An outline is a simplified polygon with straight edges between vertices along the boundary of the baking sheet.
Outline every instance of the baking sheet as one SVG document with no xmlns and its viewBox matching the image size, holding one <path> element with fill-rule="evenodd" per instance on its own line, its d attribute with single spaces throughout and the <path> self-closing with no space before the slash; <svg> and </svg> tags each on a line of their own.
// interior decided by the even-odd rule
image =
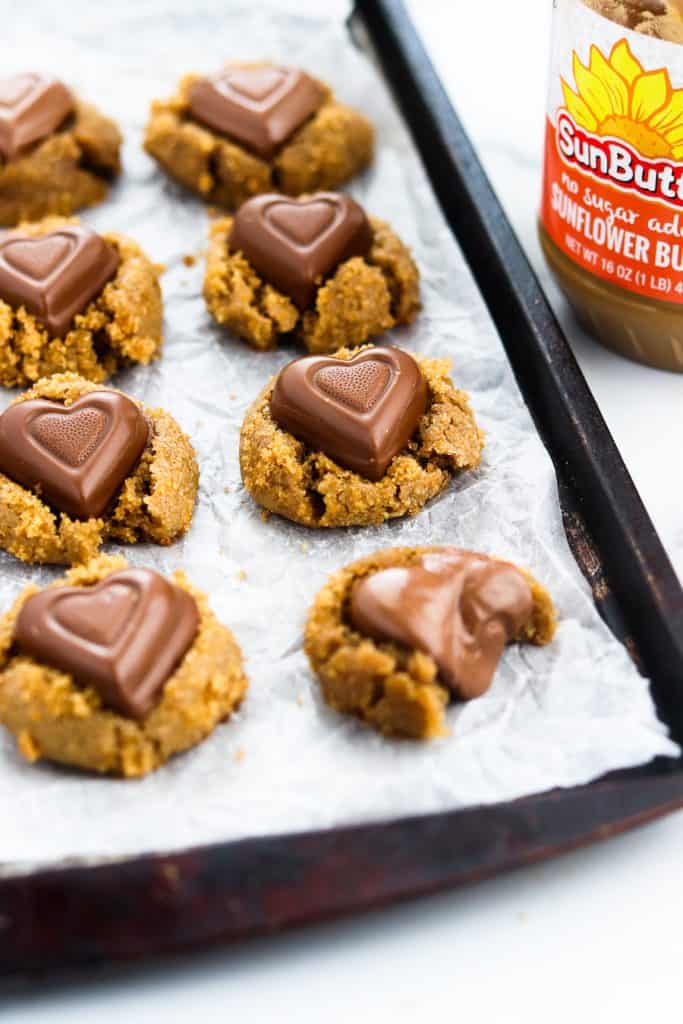
<svg viewBox="0 0 683 1024">
<path fill-rule="evenodd" d="M 678 751 L 656 718 L 647 685 L 600 619 L 564 538 L 552 465 L 538 438 L 487 312 L 434 200 L 412 145 L 376 72 L 348 41 L 341 19 L 346 5 L 289 2 L 251 4 L 150 0 L 111 6 L 71 3 L 68 20 L 51 3 L 39 0 L 5 17 L 5 52 L 12 62 L 3 73 L 36 68 L 54 71 L 120 121 L 126 136 L 124 177 L 106 204 L 82 218 L 99 230 L 120 230 L 138 239 L 154 260 L 165 263 L 166 344 L 159 363 L 120 374 L 114 383 L 150 404 L 168 407 L 191 436 L 201 463 L 199 506 L 189 536 L 167 550 L 148 546 L 109 549 L 167 573 L 179 567 L 210 594 L 215 612 L 232 627 L 244 650 L 252 686 L 240 713 L 199 747 L 140 782 L 98 779 L 50 766 L 22 763 L 9 736 L 0 734 L 0 802 L 3 808 L 0 869 L 6 874 L 70 858 L 96 860 L 270 833 L 312 829 L 507 800 L 557 786 L 579 785 L 607 771 Z M 482 469 L 461 478 L 416 518 L 365 530 L 312 532 L 273 518 L 265 523 L 239 482 L 238 435 L 244 411 L 268 377 L 297 352 L 258 354 L 214 326 L 201 301 L 202 260 L 187 268 L 183 256 L 200 256 L 206 244 L 207 215 L 203 205 L 166 180 L 139 146 L 150 98 L 169 94 L 184 70 L 211 70 L 229 58 L 268 57 L 302 65 L 332 83 L 340 97 L 366 111 L 379 131 L 376 163 L 348 189 L 370 212 L 390 221 L 412 247 L 423 274 L 424 312 L 413 327 L 393 333 L 392 340 L 408 350 L 452 358 L 456 383 L 468 390 L 488 440 Z M 513 648 L 506 653 L 491 691 L 481 700 L 447 712 L 451 736 L 424 746 L 387 740 L 324 706 L 300 646 L 307 607 L 331 571 L 384 545 L 445 543 L 487 551 L 526 565 L 550 588 L 562 617 L 557 639 L 549 649 Z M 48 583 L 59 571 L 25 566 L 1 555 L 0 606 L 4 608 L 27 582 Z"/>
</svg>

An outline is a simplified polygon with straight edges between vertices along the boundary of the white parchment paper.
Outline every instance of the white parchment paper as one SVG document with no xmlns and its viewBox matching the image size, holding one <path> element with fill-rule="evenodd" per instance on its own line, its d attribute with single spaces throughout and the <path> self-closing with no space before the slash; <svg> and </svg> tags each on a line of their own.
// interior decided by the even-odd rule
<svg viewBox="0 0 683 1024">
<path fill-rule="evenodd" d="M 210 594 L 214 609 L 234 630 L 245 652 L 252 687 L 240 713 L 200 746 L 139 783 L 95 778 L 49 766 L 24 764 L 6 733 L 0 734 L 0 867 L 6 873 L 66 858 L 105 858 L 274 832 L 303 830 L 505 800 L 549 788 L 583 783 L 606 771 L 677 752 L 656 718 L 647 687 L 598 616 L 563 535 L 553 470 L 528 414 L 482 300 L 436 206 L 415 151 L 382 83 L 364 56 L 354 51 L 340 20 L 345 4 L 192 2 L 149 0 L 108 5 L 35 1 L 24 7 L 5 5 L 3 70 L 50 69 L 119 120 L 126 134 L 125 174 L 107 204 L 83 216 L 95 228 L 121 230 L 138 239 L 154 259 L 165 264 L 166 344 L 159 363 L 122 374 L 115 383 L 149 404 L 168 407 L 193 439 L 202 468 L 199 503 L 189 536 L 169 549 L 144 546 L 124 550 L 131 562 L 168 572 L 181 567 Z M 142 131 L 151 97 L 167 95 L 185 70 L 211 70 L 228 58 L 268 57 L 302 65 L 332 83 L 340 97 L 366 111 L 377 126 L 377 157 L 373 169 L 349 187 L 370 212 L 390 221 L 413 248 L 423 275 L 424 311 L 413 328 L 394 333 L 393 340 L 409 350 L 452 357 L 455 381 L 468 390 L 488 441 L 482 470 L 464 476 L 417 518 L 366 530 L 315 532 L 273 518 L 265 523 L 239 482 L 238 437 L 243 413 L 266 379 L 297 353 L 258 354 L 212 325 L 201 298 L 203 261 L 188 269 L 181 258 L 205 249 L 208 215 L 201 204 L 167 181 L 141 149 Z M 307 607 L 330 571 L 383 545 L 450 543 L 497 554 L 528 566 L 552 591 L 562 617 L 557 639 L 548 649 L 514 648 L 507 652 L 487 697 L 449 712 L 450 737 L 424 745 L 390 741 L 331 711 L 322 702 L 300 646 Z M 26 582 L 48 583 L 58 571 L 27 566 L 1 555 L 0 607 L 5 608 Z"/>
</svg>

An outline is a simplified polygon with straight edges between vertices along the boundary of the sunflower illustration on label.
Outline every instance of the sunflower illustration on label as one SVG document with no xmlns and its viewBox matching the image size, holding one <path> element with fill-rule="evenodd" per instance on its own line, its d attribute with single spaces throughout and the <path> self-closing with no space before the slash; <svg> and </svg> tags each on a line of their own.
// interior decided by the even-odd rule
<svg viewBox="0 0 683 1024">
<path fill-rule="evenodd" d="M 550 239 L 571 261 L 598 277 L 633 293 L 672 303 L 683 303 L 683 47 L 644 37 L 605 20 L 597 30 L 594 17 L 577 3 L 565 3 L 565 21 L 554 42 L 545 154 L 541 221 Z"/>
</svg>

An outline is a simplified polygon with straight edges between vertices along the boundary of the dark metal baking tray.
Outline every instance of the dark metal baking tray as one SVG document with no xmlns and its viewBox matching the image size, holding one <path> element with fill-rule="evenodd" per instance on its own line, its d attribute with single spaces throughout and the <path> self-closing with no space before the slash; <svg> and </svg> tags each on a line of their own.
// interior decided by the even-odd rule
<svg viewBox="0 0 683 1024">
<path fill-rule="evenodd" d="M 167 855 L 152 855 L 95 867 L 67 866 L 0 880 L 0 977 L 128 960 L 244 939 L 472 882 L 610 836 L 683 806 L 683 769 L 679 760 L 659 759 L 649 765 L 617 773 L 586 786 L 548 792 L 514 802 L 370 825 L 225 843 Z M 678 741 L 683 741 L 683 591 L 567 343 L 400 0 L 357 0 L 350 26 L 358 43 L 371 47 L 412 134 L 444 214 L 464 252 L 497 327 L 520 386 L 557 471 L 567 535 L 577 560 L 590 582 L 598 609 L 652 682 L 658 712 Z"/>
</svg>

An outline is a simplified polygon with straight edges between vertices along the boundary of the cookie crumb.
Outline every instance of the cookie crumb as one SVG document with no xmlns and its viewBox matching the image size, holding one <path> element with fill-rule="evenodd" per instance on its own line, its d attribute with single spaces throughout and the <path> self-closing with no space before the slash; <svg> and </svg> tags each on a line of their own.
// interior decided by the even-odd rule
<svg viewBox="0 0 683 1024">
<path fill-rule="evenodd" d="M 40 759 L 40 749 L 35 741 L 28 732 L 22 731 L 19 735 L 17 741 L 18 747 L 21 754 L 26 760 L 32 763 Z"/>
<path fill-rule="evenodd" d="M 235 752 L 234 757 L 235 761 L 240 762 L 244 761 L 245 755 L 245 751 L 243 747 L 239 747 Z"/>
<path fill-rule="evenodd" d="M 194 255 L 190 254 L 185 254 L 182 258 L 183 264 L 187 267 L 193 267 L 196 263 L 196 259 Z"/>
<path fill-rule="evenodd" d="M 240 569 L 237 573 L 237 579 L 240 581 L 245 581 L 247 578 L 247 574 L 245 570 L 244 569 Z"/>
<path fill-rule="evenodd" d="M 178 866 L 173 863 L 164 863 L 161 867 L 161 872 L 165 880 L 170 887 L 174 888 L 177 886 L 180 876 L 180 872 Z"/>
</svg>

